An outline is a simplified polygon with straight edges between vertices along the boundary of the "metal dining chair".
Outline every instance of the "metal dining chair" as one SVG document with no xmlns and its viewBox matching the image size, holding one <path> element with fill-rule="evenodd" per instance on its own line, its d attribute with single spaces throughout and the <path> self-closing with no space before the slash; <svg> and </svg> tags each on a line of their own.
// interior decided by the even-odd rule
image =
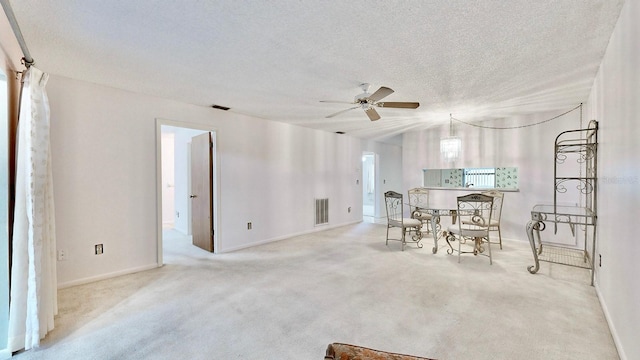
<svg viewBox="0 0 640 360">
<path fill-rule="evenodd" d="M 498 231 L 498 242 L 501 250 L 502 248 L 502 244 L 500 224 L 501 214 L 503 203 L 504 197 L 504 193 L 497 190 L 492 190 L 488 191 L 482 192 L 482 194 L 494 197 L 493 207 L 493 211 L 490 224 L 489 225 L 489 231 Z"/>
<path fill-rule="evenodd" d="M 396 240 L 402 242 L 402 251 L 407 243 L 407 233 L 409 233 L 410 237 L 408 241 L 416 243 L 419 248 L 423 246 L 420 242 L 422 239 L 422 235 L 421 231 L 422 223 L 420 220 L 412 218 L 405 218 L 403 212 L 403 198 L 402 194 L 392 191 L 388 191 L 384 193 L 387 216 L 387 225 L 386 246 L 389 240 Z M 394 228 L 401 228 L 401 238 L 398 239 L 389 237 L 389 229 Z M 410 235 L 412 231 L 414 235 Z"/>
<path fill-rule="evenodd" d="M 447 241 L 458 241 L 458 262 L 460 262 L 461 254 L 466 253 L 471 253 L 475 255 L 484 255 L 489 257 L 490 264 L 492 264 L 492 260 L 490 236 L 490 226 L 492 217 L 494 198 L 491 196 L 478 193 L 474 193 L 468 195 L 457 197 L 457 214 L 459 221 L 455 224 L 448 227 Z M 462 245 L 470 245 L 472 246 L 472 250 L 462 251 Z M 484 245 L 486 244 L 488 254 L 485 253 Z"/>
<path fill-rule="evenodd" d="M 431 223 L 432 215 L 420 211 L 420 209 L 424 209 L 429 208 L 429 190 L 425 188 L 414 188 L 408 190 L 408 200 L 409 206 L 411 210 L 411 218 L 417 219 L 421 221 L 425 229 L 427 234 L 431 231 L 430 227 Z"/>
</svg>

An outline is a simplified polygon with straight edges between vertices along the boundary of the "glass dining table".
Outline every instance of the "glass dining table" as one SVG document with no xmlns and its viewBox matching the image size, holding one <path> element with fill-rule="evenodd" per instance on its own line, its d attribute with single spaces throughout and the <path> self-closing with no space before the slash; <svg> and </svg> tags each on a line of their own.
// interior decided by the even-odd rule
<svg viewBox="0 0 640 360">
<path fill-rule="evenodd" d="M 438 240 L 442 237 L 445 232 L 441 230 L 441 217 L 451 217 L 451 223 L 455 225 L 457 218 L 458 212 L 457 208 L 435 207 L 430 206 L 426 207 L 417 206 L 412 204 L 408 204 L 412 209 L 412 217 L 418 217 L 421 215 L 431 215 L 430 226 L 431 224 L 431 232 L 434 239 L 434 246 L 431 251 L 436 254 L 438 250 Z M 453 253 L 453 248 L 446 237 L 447 243 L 450 248 L 448 251 L 449 255 Z"/>
</svg>

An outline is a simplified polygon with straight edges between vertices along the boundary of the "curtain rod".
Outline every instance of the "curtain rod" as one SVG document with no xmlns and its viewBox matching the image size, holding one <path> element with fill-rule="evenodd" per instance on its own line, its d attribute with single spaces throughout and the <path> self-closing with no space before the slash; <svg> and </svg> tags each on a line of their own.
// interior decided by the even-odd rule
<svg viewBox="0 0 640 360">
<path fill-rule="evenodd" d="M 24 65 L 28 68 L 35 63 L 31 56 L 24 39 L 21 31 L 14 14 L 13 10 L 10 5 L 9 0 L 0 0 L 5 13 L 13 31 L 16 38 L 21 48 L 22 52 L 24 56 L 22 59 Z"/>
</svg>

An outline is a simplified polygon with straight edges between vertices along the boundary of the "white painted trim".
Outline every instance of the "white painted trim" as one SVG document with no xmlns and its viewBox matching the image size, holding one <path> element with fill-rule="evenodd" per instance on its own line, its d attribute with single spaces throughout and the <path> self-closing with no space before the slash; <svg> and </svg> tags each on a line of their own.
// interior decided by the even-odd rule
<svg viewBox="0 0 640 360">
<path fill-rule="evenodd" d="M 294 237 L 327 230 L 341 227 L 358 223 L 362 222 L 362 220 L 358 220 L 335 225 L 325 225 L 317 227 L 311 230 L 286 235 L 263 240 L 258 242 L 252 242 L 252 243 L 230 248 L 219 252 L 220 253 L 227 253 L 236 251 L 256 246 L 263 245 L 274 242 L 288 239 Z"/>
<path fill-rule="evenodd" d="M 628 360 L 625 353 L 613 322 L 603 297 L 600 291 L 597 281 L 597 279 L 594 285 L 596 292 L 598 298 L 606 320 L 611 334 L 616 348 L 619 356 L 620 360 Z"/>
<path fill-rule="evenodd" d="M 58 283 L 57 289 L 62 289 L 74 286 L 86 284 L 98 281 L 135 273 L 148 270 L 155 269 L 161 266 L 157 264 L 150 264 L 144 266 L 122 270 L 90 277 L 83 278 L 63 283 Z"/>
<path fill-rule="evenodd" d="M 213 126 L 205 124 L 156 118 L 156 216 L 157 257 L 158 266 L 163 266 L 162 217 L 162 189 L 161 146 L 162 126 L 169 126 L 193 129 L 211 132 L 214 150 L 214 162 L 213 167 L 215 172 L 213 182 L 214 199 L 213 208 L 214 216 L 213 220 L 214 222 L 213 227 L 215 232 L 214 241 L 214 250 L 219 248 L 219 240 L 222 232 L 219 226 L 220 212 L 220 166 L 218 146 L 217 142 L 219 130 Z"/>
</svg>

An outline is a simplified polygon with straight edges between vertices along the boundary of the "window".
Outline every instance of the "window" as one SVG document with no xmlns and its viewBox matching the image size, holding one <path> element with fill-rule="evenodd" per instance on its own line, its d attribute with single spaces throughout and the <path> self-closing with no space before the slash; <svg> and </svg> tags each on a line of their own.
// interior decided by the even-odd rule
<svg viewBox="0 0 640 360">
<path fill-rule="evenodd" d="M 465 168 L 463 171 L 463 181 L 464 187 L 488 188 L 492 188 L 496 187 L 496 168 Z"/>
<path fill-rule="evenodd" d="M 489 189 L 517 190 L 519 185 L 518 182 L 518 169 L 514 167 L 486 167 L 482 168 L 439 169 L 423 169 L 423 186 L 434 188 L 466 188 Z"/>
</svg>

